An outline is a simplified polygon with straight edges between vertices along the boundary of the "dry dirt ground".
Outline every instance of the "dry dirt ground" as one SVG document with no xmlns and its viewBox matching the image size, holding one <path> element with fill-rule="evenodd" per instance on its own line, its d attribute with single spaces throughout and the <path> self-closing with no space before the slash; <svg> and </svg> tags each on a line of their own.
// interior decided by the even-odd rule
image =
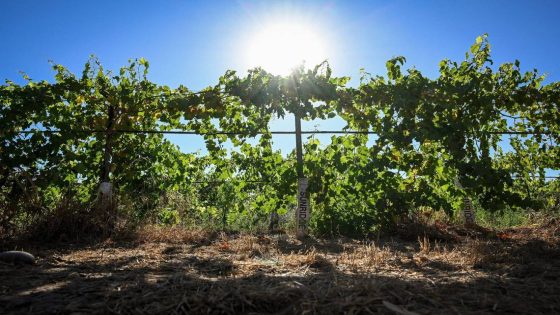
<svg viewBox="0 0 560 315">
<path fill-rule="evenodd" d="M 497 232 L 480 229 L 467 229 L 439 224 L 422 230 L 425 236 L 418 238 L 418 230 L 408 227 L 395 236 L 372 241 L 360 241 L 342 238 L 325 240 L 313 239 L 298 240 L 284 234 L 268 235 L 253 235 L 197 232 L 174 229 L 160 230 L 153 228 L 143 230 L 133 239 L 82 245 L 70 244 L 28 245 L 22 249 L 32 252 L 39 258 L 36 265 L 16 265 L 0 264 L 0 314 L 37 314 L 48 313 L 67 314 L 90 313 L 143 314 L 202 313 L 245 314 L 275 313 L 336 314 L 342 313 L 357 314 L 473 314 L 500 313 L 551 314 L 560 312 L 560 221 L 551 221 L 546 224 Z"/>
</svg>

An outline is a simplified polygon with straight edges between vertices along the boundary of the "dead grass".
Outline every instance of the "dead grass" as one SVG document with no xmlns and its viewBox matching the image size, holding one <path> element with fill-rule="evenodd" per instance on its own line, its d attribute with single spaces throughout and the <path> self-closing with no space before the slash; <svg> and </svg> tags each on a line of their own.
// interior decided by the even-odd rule
<svg viewBox="0 0 560 315">
<path fill-rule="evenodd" d="M 154 314 L 187 313 L 192 314 L 223 313 L 227 314 L 252 313 L 360 314 L 364 313 L 413 314 L 556 313 L 560 311 L 560 302 L 557 297 L 560 287 L 560 239 L 557 222 L 546 222 L 541 225 L 498 231 L 470 231 L 464 227 L 444 226 L 427 228 L 412 241 L 407 233 L 403 239 L 396 235 L 371 242 L 346 239 L 297 239 L 284 234 L 274 235 L 235 234 L 171 228 L 146 227 L 135 235 L 89 245 L 31 246 L 25 249 L 39 257 L 36 266 L 0 265 L 0 313 L 137 313 Z"/>
<path fill-rule="evenodd" d="M 130 241 L 140 243 L 159 243 L 182 244 L 188 243 L 201 244 L 208 244 L 217 237 L 218 233 L 214 231 L 199 229 L 186 229 L 179 227 L 171 227 L 151 225 L 146 225 L 131 231 L 127 231 L 117 235 L 116 240 L 119 241 Z"/>
</svg>

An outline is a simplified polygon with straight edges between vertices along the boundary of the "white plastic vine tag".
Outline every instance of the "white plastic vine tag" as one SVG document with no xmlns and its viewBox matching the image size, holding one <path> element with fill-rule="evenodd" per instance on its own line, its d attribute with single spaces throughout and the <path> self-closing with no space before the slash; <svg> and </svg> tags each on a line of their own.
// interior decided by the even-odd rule
<svg viewBox="0 0 560 315">
<path fill-rule="evenodd" d="M 112 184 L 109 182 L 102 182 L 99 187 L 98 204 L 98 205 L 103 211 L 107 211 L 111 206 L 113 202 L 112 189 Z"/>
<path fill-rule="evenodd" d="M 470 225 L 474 225 L 475 223 L 475 219 L 474 208 L 473 208 L 471 199 L 468 197 L 464 197 L 463 200 L 463 212 L 465 223 L 465 224 Z M 454 184 L 460 189 L 464 189 L 459 180 L 457 176 L 454 179 Z"/>
<path fill-rule="evenodd" d="M 471 199 L 467 197 L 464 197 L 463 201 L 464 205 L 463 207 L 463 211 L 465 222 L 467 225 L 471 225 L 475 224 L 475 217 L 474 210 L 473 208 Z"/>
<path fill-rule="evenodd" d="M 297 235 L 302 236 L 306 235 L 308 230 L 308 223 L 310 215 L 309 202 L 307 191 L 308 185 L 308 178 L 300 178 L 298 181 L 298 193 L 297 197 L 298 205 L 296 212 Z"/>
<path fill-rule="evenodd" d="M 454 183 L 458 188 L 463 189 L 463 187 L 460 182 L 458 178 L 459 177 L 455 177 L 454 179 Z"/>
</svg>

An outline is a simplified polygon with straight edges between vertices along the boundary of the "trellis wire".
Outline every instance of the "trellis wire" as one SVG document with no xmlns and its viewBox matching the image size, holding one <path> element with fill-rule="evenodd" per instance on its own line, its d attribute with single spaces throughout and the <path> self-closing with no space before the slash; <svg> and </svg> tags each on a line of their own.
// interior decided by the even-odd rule
<svg viewBox="0 0 560 315">
<path fill-rule="evenodd" d="M 172 134 L 195 135 L 243 135 L 247 136 L 268 134 L 285 135 L 291 135 L 296 134 L 296 131 L 260 131 L 250 132 L 220 131 L 202 132 L 194 131 L 172 130 L 138 130 L 120 129 L 108 131 L 109 130 L 89 130 L 85 129 L 71 130 L 63 130 L 37 129 L 35 130 L 7 131 L 2 131 L 2 133 L 32 134 L 39 133 L 51 134 L 56 133 L 105 133 L 109 132 L 116 133 L 147 134 Z M 378 135 L 380 132 L 353 130 L 309 130 L 307 131 L 301 131 L 302 134 L 369 134 Z M 560 135 L 556 133 L 548 132 L 520 131 L 484 131 L 481 133 L 503 135 Z"/>
</svg>

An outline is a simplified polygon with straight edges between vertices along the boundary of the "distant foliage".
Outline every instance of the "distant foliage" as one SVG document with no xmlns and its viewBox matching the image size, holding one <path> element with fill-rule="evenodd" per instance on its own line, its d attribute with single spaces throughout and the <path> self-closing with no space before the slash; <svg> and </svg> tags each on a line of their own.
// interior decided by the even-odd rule
<svg viewBox="0 0 560 315">
<path fill-rule="evenodd" d="M 22 86 L 10 81 L 0 87 L 0 232 L 9 233 L 44 220 L 62 207 L 72 207 L 72 216 L 92 216 L 99 183 L 104 177 L 113 183 L 120 215 L 135 222 L 151 220 L 164 224 L 205 224 L 239 228 L 261 224 L 272 210 L 284 215 L 294 210 L 296 185 L 295 155 L 273 151 L 269 124 L 272 119 L 295 113 L 307 120 L 339 117 L 345 121 L 348 129 L 375 132 L 376 136 L 355 134 L 332 137 L 329 144 L 324 145 L 311 136 L 305 144 L 305 173 L 309 178 L 314 232 L 322 234 L 335 233 L 362 235 L 378 230 L 417 208 L 442 209 L 450 214 L 459 209 L 464 196 L 470 196 L 478 208 L 487 212 L 558 209 L 558 180 L 545 180 L 545 169 L 560 169 L 559 130 L 560 82 L 545 83 L 536 70 L 522 73 L 518 61 L 493 67 L 487 36 L 478 37 L 462 62 L 443 60 L 440 64 L 439 77 L 430 79 L 414 68 L 404 69 L 405 57 L 397 57 L 387 61 L 387 77 L 363 74 L 357 87 L 348 86 L 349 77 L 333 77 L 330 65 L 323 63 L 311 69 L 300 67 L 285 77 L 273 75 L 259 68 L 250 70 L 246 76 L 239 76 L 233 71 L 226 72 L 216 84 L 196 93 L 183 86 L 174 89 L 151 82 L 147 77 L 149 65 L 145 59 L 132 60 L 116 74 L 105 70 L 95 58 L 90 59 L 79 76 L 54 63 L 55 80 L 37 82 L 25 77 L 28 83 Z M 208 155 L 183 153 L 160 133 L 123 133 L 122 130 L 182 130 L 204 133 Z M 518 133 L 504 137 L 502 131 Z M 23 130 L 42 131 L 27 135 Z M 508 142 L 512 150 L 502 149 Z"/>
</svg>

